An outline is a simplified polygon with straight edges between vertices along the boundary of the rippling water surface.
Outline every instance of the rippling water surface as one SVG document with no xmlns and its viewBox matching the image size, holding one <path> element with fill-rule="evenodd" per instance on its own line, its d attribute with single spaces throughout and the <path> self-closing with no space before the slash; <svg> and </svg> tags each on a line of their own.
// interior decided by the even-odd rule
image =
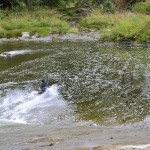
<svg viewBox="0 0 150 150">
<path fill-rule="evenodd" d="M 3 123 L 17 122 L 22 123 L 47 124 L 72 123 L 82 121 L 91 121 L 101 125 L 125 124 L 145 121 L 150 123 L 150 80 L 149 49 L 139 48 L 130 48 L 111 46 L 103 46 L 97 42 L 61 42 L 57 43 L 6 43 L 0 45 L 0 122 Z M 52 86 L 42 95 L 37 95 L 36 93 L 41 79 L 46 79 Z M 3 52 L 7 52 L 11 54 L 7 59 Z"/>
</svg>

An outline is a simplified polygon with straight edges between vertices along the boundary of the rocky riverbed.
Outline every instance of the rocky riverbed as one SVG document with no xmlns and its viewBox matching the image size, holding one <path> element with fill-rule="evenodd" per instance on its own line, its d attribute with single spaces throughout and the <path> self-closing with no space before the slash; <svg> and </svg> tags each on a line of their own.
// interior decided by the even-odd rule
<svg viewBox="0 0 150 150">
<path fill-rule="evenodd" d="M 44 37 L 39 37 L 35 36 L 29 37 L 24 37 L 12 38 L 8 39 L 6 38 L 2 38 L 0 39 L 0 43 L 3 42 L 15 42 L 19 41 L 32 42 L 51 42 L 56 40 L 57 41 L 62 41 L 66 40 L 71 41 L 95 41 L 99 40 L 100 37 L 98 32 L 91 32 L 89 33 L 80 33 L 78 34 L 70 33 L 62 35 L 56 34 L 52 34 L 48 36 Z"/>
<path fill-rule="evenodd" d="M 45 37 L 33 36 L 26 38 L 27 37 L 10 38 L 11 39 L 4 38 L 0 38 L 0 43 L 11 42 L 51 42 L 55 41 L 55 42 L 72 41 L 81 41 L 85 42 L 90 41 L 99 41 L 100 43 L 100 40 L 103 46 L 104 45 L 110 46 L 113 45 L 119 45 L 119 46 L 121 45 L 129 47 L 150 47 L 150 44 L 146 43 L 141 44 L 135 43 L 132 41 L 120 41 L 112 42 L 108 41 L 110 42 L 105 42 L 101 41 L 100 32 L 99 34 L 99 32 L 82 32 L 80 33 L 68 33 L 63 35 L 57 34 L 50 34 L 50 35 Z"/>
</svg>

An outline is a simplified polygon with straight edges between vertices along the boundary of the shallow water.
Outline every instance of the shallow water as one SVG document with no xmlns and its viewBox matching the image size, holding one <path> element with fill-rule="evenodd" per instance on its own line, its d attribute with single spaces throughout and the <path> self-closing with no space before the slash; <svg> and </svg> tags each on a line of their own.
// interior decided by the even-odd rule
<svg viewBox="0 0 150 150">
<path fill-rule="evenodd" d="M 97 42 L 70 42 L 48 43 L 23 43 L 7 43 L 1 44 L 0 49 L 0 119 L 1 124 L 18 123 L 45 124 L 73 124 L 82 121 L 92 122 L 101 125 L 118 125 L 142 122 L 150 123 L 150 80 L 149 49 L 141 48 L 135 48 L 111 46 L 103 46 Z M 36 94 L 41 79 L 46 79 L 51 86 L 47 92 L 40 96 Z M 7 58 L 5 57 L 4 52 L 10 53 L 11 57 Z"/>
</svg>

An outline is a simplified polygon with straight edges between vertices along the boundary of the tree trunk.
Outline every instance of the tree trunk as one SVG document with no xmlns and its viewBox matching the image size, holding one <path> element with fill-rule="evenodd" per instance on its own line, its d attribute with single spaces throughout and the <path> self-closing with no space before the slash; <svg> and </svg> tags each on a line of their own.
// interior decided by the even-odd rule
<svg viewBox="0 0 150 150">
<path fill-rule="evenodd" d="M 27 6 L 29 11 L 32 11 L 32 0 L 26 0 Z"/>
</svg>

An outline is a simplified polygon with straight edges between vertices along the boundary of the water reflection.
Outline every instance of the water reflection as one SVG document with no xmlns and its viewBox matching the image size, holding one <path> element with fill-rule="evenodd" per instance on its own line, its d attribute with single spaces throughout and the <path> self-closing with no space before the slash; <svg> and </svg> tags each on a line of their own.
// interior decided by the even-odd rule
<svg viewBox="0 0 150 150">
<path fill-rule="evenodd" d="M 11 44 L 8 48 L 6 44 L 2 46 L 7 51 L 30 49 L 31 53 L 16 56 L 11 59 L 11 65 L 3 61 L 0 57 L 0 63 L 2 63 L 0 81 L 0 88 L 6 95 L 8 90 L 12 90 L 15 88 L 24 89 L 28 85 L 31 89 L 37 85 L 41 78 L 44 78 L 50 82 L 50 84 L 56 83 L 62 86 L 61 93 L 63 97 L 72 107 L 77 120 L 91 120 L 101 124 L 108 124 L 119 123 L 121 124 L 135 122 L 143 120 L 146 116 L 150 114 L 149 89 L 149 76 L 144 75 L 149 73 L 149 69 L 148 65 L 149 61 L 149 51 L 142 48 L 137 49 L 135 48 L 121 48 L 113 46 L 103 46 L 95 42 L 63 42 L 61 43 L 35 43 L 26 43 L 22 44 L 17 43 Z M 4 85 L 11 82 L 18 83 L 13 85 L 12 84 Z M 0 47 L 0 51 L 3 52 L 3 51 Z"/>
</svg>

